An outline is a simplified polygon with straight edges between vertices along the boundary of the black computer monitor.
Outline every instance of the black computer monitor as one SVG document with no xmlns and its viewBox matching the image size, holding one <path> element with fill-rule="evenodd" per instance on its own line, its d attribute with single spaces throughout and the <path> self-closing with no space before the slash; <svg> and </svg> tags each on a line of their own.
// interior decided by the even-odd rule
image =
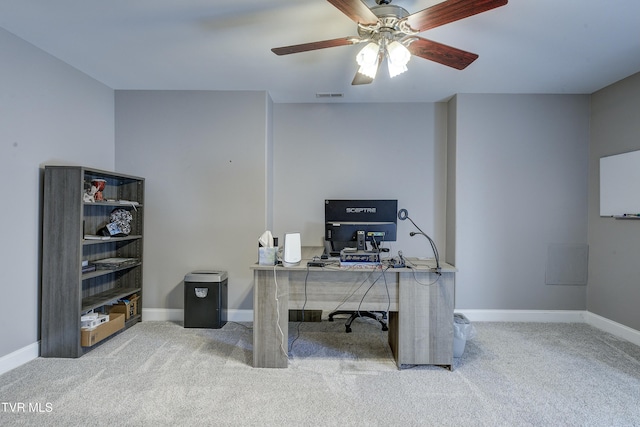
<svg viewBox="0 0 640 427">
<path fill-rule="evenodd" d="M 364 242 L 370 242 L 372 249 L 378 249 L 382 243 L 396 240 L 397 220 L 397 200 L 325 200 L 325 241 L 329 243 L 332 251 L 338 252 L 345 247 L 355 247 L 359 249 L 365 249 L 363 246 Z"/>
</svg>

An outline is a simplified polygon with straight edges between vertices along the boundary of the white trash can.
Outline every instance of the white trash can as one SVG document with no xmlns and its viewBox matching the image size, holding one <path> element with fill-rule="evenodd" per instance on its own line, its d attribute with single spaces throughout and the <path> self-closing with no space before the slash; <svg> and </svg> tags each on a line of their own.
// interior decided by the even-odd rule
<svg viewBox="0 0 640 427">
<path fill-rule="evenodd" d="M 463 355 L 467 339 L 472 339 L 475 335 L 475 329 L 467 317 L 460 313 L 454 313 L 454 328 L 453 351 L 454 358 L 458 358 Z"/>
</svg>

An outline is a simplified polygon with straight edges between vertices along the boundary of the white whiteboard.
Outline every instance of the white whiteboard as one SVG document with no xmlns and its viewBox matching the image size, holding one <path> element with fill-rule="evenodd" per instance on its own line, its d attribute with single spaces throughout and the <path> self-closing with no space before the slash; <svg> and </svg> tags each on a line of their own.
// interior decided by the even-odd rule
<svg viewBox="0 0 640 427">
<path fill-rule="evenodd" d="M 631 152 L 600 158 L 600 216 L 615 216 L 627 214 L 640 214 L 640 150 Z"/>
</svg>

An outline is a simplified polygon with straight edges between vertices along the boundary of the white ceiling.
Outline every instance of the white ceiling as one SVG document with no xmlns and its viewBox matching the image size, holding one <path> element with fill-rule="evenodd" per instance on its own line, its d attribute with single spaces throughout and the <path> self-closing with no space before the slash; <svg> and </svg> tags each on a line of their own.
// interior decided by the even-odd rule
<svg viewBox="0 0 640 427">
<path fill-rule="evenodd" d="M 316 93 L 341 93 L 345 96 L 332 102 L 434 102 L 443 100 L 456 93 L 528 93 L 587 94 L 640 71 L 640 0 L 512 0 L 505 6 L 421 33 L 423 37 L 478 54 L 480 58 L 464 70 L 460 71 L 414 56 L 409 63 L 407 72 L 393 79 L 383 69 L 372 85 L 350 86 L 356 71 L 355 56 L 361 46 L 345 46 L 278 57 L 269 48 L 356 35 L 356 24 L 325 0 L 0 0 L 0 26 L 114 89 L 193 90 L 267 90 L 275 102 L 327 102 L 316 97 Z M 411 13 L 427 8 L 440 0 L 394 0 L 393 4 L 404 7 Z M 374 0 L 364 0 L 370 6 L 376 5 Z"/>
</svg>

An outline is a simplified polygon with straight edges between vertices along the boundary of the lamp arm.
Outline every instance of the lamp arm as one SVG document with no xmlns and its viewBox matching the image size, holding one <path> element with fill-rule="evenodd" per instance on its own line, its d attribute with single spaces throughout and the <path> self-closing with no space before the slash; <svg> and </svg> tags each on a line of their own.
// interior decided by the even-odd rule
<svg viewBox="0 0 640 427">
<path fill-rule="evenodd" d="M 419 235 L 423 235 L 429 242 L 432 248 L 436 262 L 436 271 L 439 273 L 441 269 L 439 261 L 439 254 L 436 246 L 435 243 L 426 233 L 422 232 L 410 232 L 410 236 Z"/>
<path fill-rule="evenodd" d="M 414 237 L 413 236 L 417 234 L 423 235 L 429 242 L 432 248 L 436 262 L 436 272 L 439 274 L 441 270 L 439 259 L 439 254 L 436 246 L 434 241 L 424 232 L 420 228 L 414 221 L 410 218 L 406 209 L 401 209 L 398 213 L 398 219 L 403 220 L 408 219 L 415 227 L 420 232 L 410 232 L 410 236 Z"/>
</svg>

